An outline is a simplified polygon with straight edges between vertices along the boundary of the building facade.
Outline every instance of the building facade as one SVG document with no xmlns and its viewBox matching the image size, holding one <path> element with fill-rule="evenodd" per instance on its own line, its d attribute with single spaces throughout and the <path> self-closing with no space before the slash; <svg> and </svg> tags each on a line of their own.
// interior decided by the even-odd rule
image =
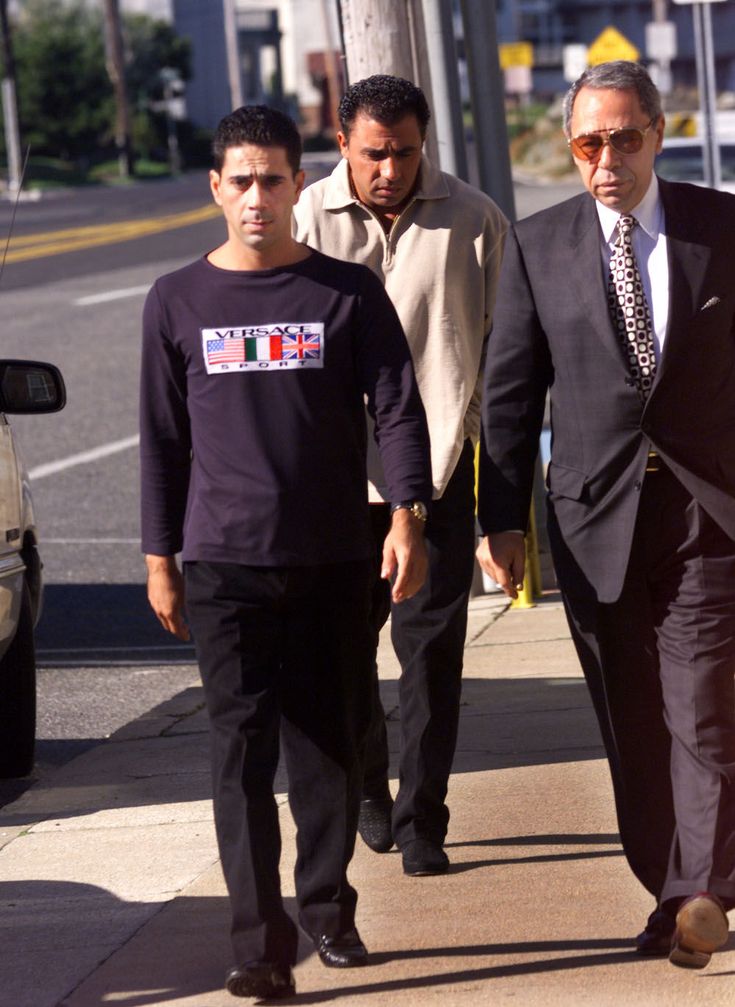
<svg viewBox="0 0 735 1007">
<path fill-rule="evenodd" d="M 670 64 L 673 89 L 694 89 L 697 83 L 691 3 L 672 3 L 668 0 L 521 0 L 497 0 L 498 34 L 501 42 L 528 41 L 534 46 L 534 91 L 543 96 L 557 94 L 567 87 L 563 75 L 563 47 L 568 44 L 591 45 L 606 27 L 613 26 L 638 49 L 644 62 L 650 58 L 646 50 L 646 24 L 657 19 L 668 20 L 676 26 L 677 54 Z M 716 0 L 709 3 L 713 30 L 717 92 L 735 92 L 735 0 Z"/>
</svg>

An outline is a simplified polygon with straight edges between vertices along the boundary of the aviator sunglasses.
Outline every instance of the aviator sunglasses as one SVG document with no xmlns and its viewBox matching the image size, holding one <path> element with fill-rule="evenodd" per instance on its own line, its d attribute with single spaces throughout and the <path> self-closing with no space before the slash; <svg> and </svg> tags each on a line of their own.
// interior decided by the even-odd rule
<svg viewBox="0 0 735 1007">
<path fill-rule="evenodd" d="M 641 150 L 645 136 L 655 122 L 657 117 L 653 117 L 645 129 L 629 127 L 585 133 L 569 139 L 567 143 L 575 157 L 581 160 L 588 161 L 596 160 L 601 154 L 603 147 L 608 143 L 618 153 L 625 155 L 635 154 Z M 607 137 L 600 135 L 606 133 Z"/>
</svg>

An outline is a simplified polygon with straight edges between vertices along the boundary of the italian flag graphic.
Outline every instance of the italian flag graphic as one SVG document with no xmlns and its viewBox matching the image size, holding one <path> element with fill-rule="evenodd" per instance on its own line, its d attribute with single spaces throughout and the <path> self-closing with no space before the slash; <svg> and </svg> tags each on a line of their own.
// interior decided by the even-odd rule
<svg viewBox="0 0 735 1007">
<path fill-rule="evenodd" d="M 281 359 L 281 335 L 276 336 L 262 336 L 245 338 L 245 361 L 268 361 Z"/>
</svg>

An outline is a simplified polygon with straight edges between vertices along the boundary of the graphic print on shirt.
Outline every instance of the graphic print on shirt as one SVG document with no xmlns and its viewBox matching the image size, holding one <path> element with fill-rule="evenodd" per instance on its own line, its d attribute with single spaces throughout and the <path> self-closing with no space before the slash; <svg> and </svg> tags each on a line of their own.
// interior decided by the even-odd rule
<svg viewBox="0 0 735 1007">
<path fill-rule="evenodd" d="M 208 374 L 233 373 L 250 370 L 256 371 L 313 368 L 324 368 L 324 322 L 285 322 L 252 326 L 225 326 L 201 329 L 204 361 Z"/>
</svg>

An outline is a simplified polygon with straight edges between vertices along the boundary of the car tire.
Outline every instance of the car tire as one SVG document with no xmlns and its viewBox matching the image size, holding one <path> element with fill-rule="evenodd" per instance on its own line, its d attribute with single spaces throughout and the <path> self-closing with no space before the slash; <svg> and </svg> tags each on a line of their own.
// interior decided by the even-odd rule
<svg viewBox="0 0 735 1007">
<path fill-rule="evenodd" d="M 27 776 L 33 770 L 34 756 L 36 716 L 36 676 L 32 605 L 28 585 L 24 584 L 19 622 L 13 641 L 0 662 L 0 778 L 5 779 Z"/>
</svg>

